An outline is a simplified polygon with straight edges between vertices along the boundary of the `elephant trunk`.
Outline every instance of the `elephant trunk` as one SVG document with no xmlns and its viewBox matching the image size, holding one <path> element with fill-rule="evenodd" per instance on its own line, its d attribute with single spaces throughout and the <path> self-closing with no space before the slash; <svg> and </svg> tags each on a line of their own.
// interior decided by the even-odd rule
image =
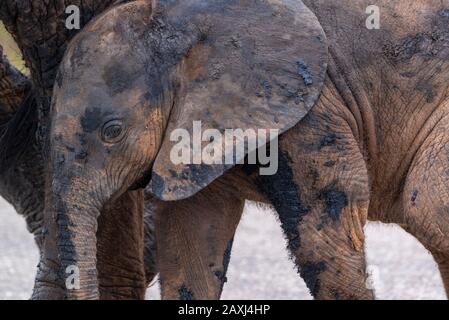
<svg viewBox="0 0 449 320">
<path fill-rule="evenodd" d="M 50 193 L 46 198 L 46 205 L 45 224 L 47 228 L 44 233 L 44 246 L 32 299 L 50 299 L 91 300 L 99 299 L 99 290 L 96 263 L 97 246 L 96 235 L 100 210 L 97 202 L 93 198 L 88 190 L 88 183 L 83 183 L 80 177 L 79 168 L 66 168 L 62 170 L 53 168 L 53 177 L 48 181 L 51 181 Z"/>
<path fill-rule="evenodd" d="M 84 207 L 78 204 L 68 203 L 62 199 L 58 199 L 54 202 L 60 206 L 58 210 L 55 214 L 58 232 L 57 237 L 57 247 L 59 255 L 61 270 L 65 276 L 66 297 L 69 299 L 99 299 L 99 294 L 98 281 L 96 265 L 97 241 L 96 242 L 97 220 L 99 215 L 99 211 L 90 207 Z"/>
</svg>

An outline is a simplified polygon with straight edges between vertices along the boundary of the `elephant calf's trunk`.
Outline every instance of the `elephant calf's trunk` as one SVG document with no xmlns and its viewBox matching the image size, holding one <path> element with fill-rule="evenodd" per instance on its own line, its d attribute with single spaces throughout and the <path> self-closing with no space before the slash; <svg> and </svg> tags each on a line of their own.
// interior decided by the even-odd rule
<svg viewBox="0 0 449 320">
<path fill-rule="evenodd" d="M 48 220 L 46 224 L 49 228 L 48 233 L 45 237 L 43 255 L 42 255 L 37 278 L 33 295 L 33 299 L 58 299 L 81 300 L 94 300 L 99 299 L 99 293 L 96 263 L 96 241 L 97 221 L 99 214 L 99 210 L 79 203 L 70 202 L 65 199 L 76 199 L 63 194 L 53 193 L 50 203 L 51 213 L 46 216 Z"/>
<path fill-rule="evenodd" d="M 59 210 L 56 217 L 58 231 L 56 239 L 60 262 L 65 281 L 64 280 L 68 299 L 84 300 L 87 299 L 99 299 L 99 294 L 97 270 L 96 265 L 97 243 L 96 239 L 98 211 L 90 208 L 83 210 L 77 205 L 74 206 L 70 205 L 65 207 L 70 210 Z"/>
</svg>

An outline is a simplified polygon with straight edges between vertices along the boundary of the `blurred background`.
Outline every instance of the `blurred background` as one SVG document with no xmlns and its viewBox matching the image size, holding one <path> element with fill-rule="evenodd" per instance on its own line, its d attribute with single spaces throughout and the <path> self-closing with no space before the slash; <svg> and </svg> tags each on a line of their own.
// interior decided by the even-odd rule
<svg viewBox="0 0 449 320">
<path fill-rule="evenodd" d="M 9 61 L 17 67 L 23 74 L 28 74 L 28 70 L 27 70 L 23 61 L 19 50 L 13 39 L 5 29 L 1 21 L 0 22 L 0 44 L 3 48 L 4 54 L 8 56 Z"/>
<path fill-rule="evenodd" d="M 285 249 L 286 244 L 274 212 L 262 209 L 253 204 L 248 203 L 241 223 L 238 228 L 228 273 L 228 281 L 224 288 L 222 299 L 289 299 L 304 300 L 312 299 L 304 283 L 297 273 Z M 445 293 L 437 267 L 429 253 L 412 237 L 396 226 L 369 222 L 366 228 L 368 269 L 371 275 L 370 282 L 375 291 L 378 299 L 445 299 Z M 24 221 L 7 202 L 0 198 L 0 299 L 26 299 L 30 297 L 38 260 L 38 252 L 32 236 L 27 232 Z M 0 43 L 11 62 L 24 73 L 28 72 L 22 60 L 18 48 L 0 23 Z M 149 289 L 147 295 L 147 299 L 160 299 L 157 280 Z"/>
</svg>

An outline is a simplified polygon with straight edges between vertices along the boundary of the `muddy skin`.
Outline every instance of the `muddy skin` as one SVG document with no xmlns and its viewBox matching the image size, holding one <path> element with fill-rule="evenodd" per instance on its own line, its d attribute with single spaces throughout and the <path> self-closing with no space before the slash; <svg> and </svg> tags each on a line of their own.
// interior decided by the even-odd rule
<svg viewBox="0 0 449 320">
<path fill-rule="evenodd" d="M 144 266 L 146 286 L 147 287 L 152 283 L 158 272 L 156 264 L 157 258 L 157 242 L 155 236 L 155 229 L 154 216 L 156 208 L 153 203 L 154 201 L 152 196 L 148 194 L 144 194 L 145 201 L 144 212 Z"/>
<path fill-rule="evenodd" d="M 0 130 L 0 193 L 15 209 L 21 215 L 25 218 L 28 230 L 34 235 L 39 250 L 42 244 L 42 226 L 44 190 L 43 184 L 44 178 L 41 151 L 35 136 L 38 121 L 36 100 L 29 80 L 18 71 L 13 68 L 2 55 L 0 66 L 0 106 L 3 124 Z M 0 46 L 0 56 L 3 50 Z"/>
<path fill-rule="evenodd" d="M 90 171 L 78 176 L 58 200 L 72 210 L 66 214 L 76 223 L 69 226 L 71 240 L 75 245 L 72 261 L 90 263 L 82 274 L 88 283 L 86 296 L 92 297 L 95 269 L 91 256 L 82 258 L 81 236 L 95 243 L 95 214 L 87 215 L 88 231 L 76 228 L 77 213 L 95 211 L 92 207 L 80 210 L 73 205 L 85 198 L 101 204 L 124 193 L 152 169 L 153 177 L 147 190 L 156 198 L 155 228 L 163 299 L 180 299 L 180 288 L 185 287 L 197 299 L 218 299 L 222 282 L 215 274 L 224 271 L 224 253 L 238 223 L 245 198 L 274 204 L 290 241 L 289 248 L 315 299 L 371 299 L 375 296 L 366 286 L 366 265 L 363 227 L 368 219 L 397 223 L 416 236 L 435 255 L 447 288 L 449 281 L 448 268 L 449 229 L 446 193 L 447 154 L 449 61 L 447 3 L 436 0 L 408 1 L 378 1 L 382 11 L 382 33 L 363 28 L 368 0 L 303 1 L 315 16 L 299 1 L 262 1 L 255 2 L 186 0 L 181 2 L 162 0 L 154 13 L 143 0 L 115 8 L 85 28 L 83 34 L 72 43 L 63 62 L 61 86 L 55 88 L 51 138 L 52 166 L 58 167 L 58 152 L 65 154 L 63 169 L 53 173 L 57 180 L 66 181 L 63 172 L 74 172 L 81 162 L 73 155 L 80 143 L 77 137 L 82 133 Z M 280 148 L 288 157 L 280 162 L 282 170 L 263 186 L 274 185 L 279 189 L 259 191 L 258 177 L 240 172 L 240 167 L 175 165 L 170 159 L 171 144 L 166 138 L 174 127 L 190 129 L 193 120 L 202 120 L 208 128 L 276 128 L 281 131 Z M 104 141 L 109 112 L 122 121 L 124 135 L 120 141 Z M 88 107 L 102 108 L 103 120 L 87 128 L 99 128 L 91 133 L 83 129 L 80 120 Z M 124 67 L 113 70 L 117 77 L 134 81 L 131 86 L 102 77 L 119 60 Z M 125 52 L 102 53 L 116 46 L 131 49 Z M 138 70 L 141 65 L 146 69 L 130 79 L 128 70 Z M 420 190 L 413 206 L 409 198 L 415 190 Z M 79 195 L 85 184 L 91 188 L 85 197 Z M 50 255 L 64 249 L 61 245 L 47 251 Z M 84 68 L 73 69 L 72 57 Z M 295 41 L 284 39 L 287 32 Z M 284 183 L 292 188 L 283 191 Z M 266 32 L 277 36 L 265 37 Z M 50 229 L 49 238 L 55 238 Z"/>
<path fill-rule="evenodd" d="M 275 122 L 280 131 L 286 131 L 312 107 L 320 92 L 325 75 L 327 51 L 322 30 L 313 15 L 300 3 L 284 3 L 279 7 L 266 0 L 256 3 L 233 1 L 217 1 L 212 3 L 194 0 L 180 2 L 160 1 L 154 9 L 148 1 L 137 1 L 113 8 L 87 26 L 67 48 L 54 91 L 48 147 L 48 180 L 52 182 L 46 202 L 48 231 L 35 296 L 40 299 L 44 284 L 52 285 L 51 274 L 61 275 L 67 266 L 80 265 L 82 289 L 63 292 L 63 297 L 71 299 L 95 299 L 100 296 L 96 260 L 102 240 L 96 230 L 103 225 L 98 221 L 108 218 L 104 208 L 147 177 L 149 168 L 153 167 L 151 184 L 162 194 L 154 194 L 165 200 L 189 198 L 233 166 L 190 165 L 171 168 L 167 160 L 169 143 L 165 133 L 171 115 L 182 113 L 178 123 L 171 122 L 169 126 L 182 127 L 193 118 L 206 113 L 207 127 L 219 123 L 222 132 L 228 125 L 221 114 L 199 102 L 206 98 L 211 102 L 227 101 L 226 109 L 244 102 L 245 108 L 235 108 L 234 121 L 241 121 L 241 128 L 252 128 Z M 225 203 L 211 194 L 204 197 L 211 202 L 211 206 L 196 208 L 196 212 L 217 211 L 207 225 L 204 220 L 196 223 L 207 229 L 205 243 L 210 245 L 204 260 L 205 284 L 191 284 L 192 279 L 179 279 L 180 283 L 172 282 L 169 253 L 173 253 L 171 240 L 157 230 L 171 227 L 163 225 L 155 228 L 158 233 L 158 263 L 161 267 L 161 282 L 165 284 L 169 278 L 171 287 L 163 289 L 163 296 L 177 298 L 179 288 L 185 285 L 197 299 L 219 297 L 225 279 L 228 241 L 233 237 L 244 202 L 232 191 Z M 275 36 L 290 32 L 292 37 L 300 39 L 292 47 L 278 45 L 288 41 L 280 37 L 266 38 L 251 30 L 262 23 L 267 15 L 278 21 L 268 28 Z M 255 78 L 254 84 L 245 93 L 232 88 L 238 83 L 242 85 L 242 70 Z M 265 80 L 271 88 L 266 98 L 256 96 Z M 264 108 L 263 118 L 252 119 L 250 107 Z M 255 35 L 261 43 L 256 50 L 249 45 Z M 221 214 L 228 220 L 233 214 L 231 227 L 221 228 L 230 221 L 220 221 Z M 213 91 L 204 88 L 214 80 L 216 87 Z M 251 65 L 254 60 L 259 60 L 257 70 Z M 222 97 L 223 87 L 228 94 L 228 100 Z M 224 19 L 208 19 L 217 15 L 224 15 Z M 205 254 L 194 250 L 190 256 Z M 290 92 L 301 94 L 301 100 Z M 271 47 L 284 48 L 271 52 Z M 182 108 L 184 103 L 194 109 Z M 186 103 L 190 98 L 198 102 Z"/>
<path fill-rule="evenodd" d="M 293 179 L 292 169 L 290 165 L 291 160 L 286 152 L 284 151 L 280 153 L 279 162 L 279 170 L 277 174 L 272 176 L 259 176 L 257 182 L 257 186 L 265 196 L 273 205 L 278 213 L 281 225 L 287 237 L 289 249 L 293 251 L 298 250 L 301 245 L 301 239 L 298 229 L 298 225 L 302 222 L 304 217 L 310 212 L 310 208 L 305 205 L 301 199 L 299 189 Z"/>
<path fill-rule="evenodd" d="M 2 159 L 0 183 L 0 192 L 3 197 L 14 206 L 17 212 L 25 217 L 29 231 L 34 234 L 38 247 L 42 247 L 44 237 L 49 235 L 48 229 L 43 227 L 45 178 L 44 160 L 45 156 L 44 147 L 51 92 L 55 78 L 56 71 L 64 53 L 67 42 L 75 35 L 77 31 L 69 31 L 65 28 L 48 30 L 48 25 L 36 21 L 44 22 L 57 26 L 65 15 L 64 6 L 53 7 L 54 3 L 45 3 L 34 0 L 31 8 L 31 2 L 21 1 L 20 10 L 9 1 L 3 1 L 0 5 L 0 18 L 14 37 L 22 52 L 27 65 L 31 70 L 31 79 L 28 78 L 12 67 L 3 55 L 3 51 L 0 46 L 0 122 L 2 126 L 0 130 L 3 140 L 0 144 Z M 100 13 L 114 1 L 85 1 L 81 4 L 74 2 L 82 11 L 82 24 L 85 25 L 96 13 Z M 26 97 L 30 97 L 31 82 L 33 82 L 35 100 L 30 104 Z M 146 246 L 147 255 L 151 255 L 153 245 L 150 240 Z M 109 295 L 108 288 L 100 288 L 101 294 Z M 84 158 L 88 155 L 79 152 L 76 158 Z M 4 131 L 15 139 L 5 139 Z M 155 269 L 150 259 L 148 265 L 148 269 Z M 41 41 L 47 37 L 55 40 L 49 41 Z M 155 275 L 148 274 L 149 282 Z M 150 228 L 146 234 L 153 234 Z M 33 32 L 23 32 L 23 30 L 33 30 Z M 56 298 L 50 294 L 46 298 Z M 133 292 L 129 297 L 136 297 Z M 29 122 L 31 126 L 22 125 Z"/>
<path fill-rule="evenodd" d="M 414 7 L 401 10 L 404 16 L 397 21 L 395 14 L 406 3 L 381 1 L 378 5 L 382 8 L 382 34 L 375 35 L 362 46 L 352 46 L 348 38 L 360 29 L 345 20 L 350 17 L 357 19 L 357 12 L 365 8 L 368 2 L 354 3 L 342 0 L 335 3 L 320 1 L 304 1 L 317 15 L 328 36 L 332 61 L 329 66 L 329 76 L 353 116 L 349 121 L 368 165 L 370 180 L 370 196 L 369 219 L 398 224 L 413 235 L 429 249 L 438 262 L 444 283 L 448 290 L 448 239 L 445 235 L 449 229 L 448 224 L 446 188 L 447 158 L 445 152 L 448 141 L 446 132 L 448 125 L 448 56 L 449 22 L 447 14 L 449 3 L 434 1 L 419 1 L 414 3 Z M 341 30 L 337 31 L 333 27 L 332 19 L 341 22 Z M 388 70 L 393 71 L 380 77 L 379 70 Z M 327 13 L 329 9 L 333 10 L 334 16 L 331 20 Z M 385 86 L 392 87 L 393 91 L 385 90 Z M 366 37 L 363 29 L 359 36 Z M 381 80 L 384 86 L 375 85 Z"/>
<path fill-rule="evenodd" d="M 319 292 L 320 288 L 319 274 L 326 270 L 326 263 L 323 261 L 316 263 L 308 262 L 300 267 L 300 273 L 310 291 L 313 296 L 317 296 Z"/>
<path fill-rule="evenodd" d="M 98 129 L 102 124 L 103 126 L 103 119 L 109 115 L 108 112 L 102 114 L 102 109 L 98 107 L 94 107 L 92 108 L 88 108 L 81 118 L 81 124 L 83 133 L 91 133 Z"/>
<path fill-rule="evenodd" d="M 241 189 L 237 186 L 239 182 L 248 185 L 242 178 L 246 175 L 240 171 L 233 170 L 233 174 L 223 176 L 194 197 L 185 200 L 172 203 L 158 201 L 153 198 L 153 204 L 157 208 L 155 216 L 155 226 L 158 249 L 157 262 L 160 271 L 161 293 L 163 299 L 179 299 L 184 297 L 181 293 L 180 288 L 186 288 L 196 300 L 219 299 L 226 281 L 226 274 L 230 260 L 234 234 L 243 210 L 244 202 L 241 196 Z M 185 246 L 186 243 L 195 243 L 195 246 Z"/>
<path fill-rule="evenodd" d="M 419 191 L 418 190 L 414 190 L 411 197 L 412 206 L 415 206 L 416 204 L 417 199 L 419 194 Z"/>
<path fill-rule="evenodd" d="M 43 230 L 42 225 L 43 221 L 44 197 L 44 188 L 43 184 L 44 178 L 44 169 L 42 165 L 41 150 L 36 147 L 33 143 L 26 149 L 24 154 L 20 157 L 20 161 L 16 161 L 10 168 L 2 173 L 0 177 L 0 195 L 13 206 L 18 213 L 24 217 L 27 224 L 28 231 L 34 235 L 37 244 L 40 249 L 42 244 Z"/>
<path fill-rule="evenodd" d="M 77 34 L 79 30 L 69 30 L 60 22 L 66 19 L 65 6 L 57 2 L 33 1 L 20 0 L 20 6 L 13 0 L 4 0 L 0 6 L 0 19 L 17 42 L 27 66 L 30 70 L 32 82 L 36 90 L 38 105 L 39 119 L 38 140 L 40 144 L 44 144 L 48 135 L 49 113 L 52 91 L 59 65 L 62 59 L 69 41 Z M 81 26 L 84 26 L 93 18 L 118 1 L 112 0 L 90 0 L 86 1 L 76 0 L 70 4 L 77 5 L 82 13 L 81 18 Z M 59 26 L 54 28 L 49 26 Z"/>
<path fill-rule="evenodd" d="M 223 260 L 223 271 L 217 271 L 214 273 L 221 283 L 221 288 L 220 292 L 222 292 L 225 284 L 228 280 L 226 276 L 230 261 L 231 257 L 231 253 L 233 245 L 234 239 L 231 239 L 228 243 L 228 244 L 224 253 Z M 214 265 L 210 265 L 211 268 Z"/>
<path fill-rule="evenodd" d="M 5 126 L 17 112 L 24 103 L 25 98 L 30 95 L 31 81 L 11 64 L 4 55 L 2 46 L 0 44 L 0 126 Z M 3 132 L 4 128 L 1 129 Z"/>
<path fill-rule="evenodd" d="M 150 227 L 151 220 L 146 217 L 148 221 L 144 221 L 144 198 L 143 189 L 126 193 L 112 205 L 104 208 L 99 219 L 99 230 L 96 236 L 101 240 L 97 247 L 97 263 L 99 271 L 99 283 L 101 299 L 131 299 L 144 300 L 147 284 L 153 280 L 154 275 L 145 270 L 156 267 L 148 256 L 152 250 L 152 233 Z"/>
<path fill-rule="evenodd" d="M 2 174 L 20 161 L 24 154 L 33 148 L 32 144 L 36 144 L 35 135 L 38 123 L 37 110 L 37 102 L 30 87 L 28 95 L 25 98 L 22 104 L 12 118 L 2 128 L 0 144 L 0 150 L 1 154 L 0 159 L 0 174 Z"/>
<path fill-rule="evenodd" d="M 324 164 L 324 166 L 328 167 L 332 167 L 335 166 L 336 162 L 331 160 L 330 161 L 326 161 Z"/>
<path fill-rule="evenodd" d="M 333 185 L 329 186 L 320 192 L 319 198 L 325 202 L 326 206 L 325 211 L 330 219 L 335 222 L 339 220 L 343 209 L 348 205 L 348 200 L 347 195 L 343 192 L 339 190 Z"/>
<path fill-rule="evenodd" d="M 105 70 L 105 73 L 103 74 L 103 78 L 107 85 L 109 89 L 110 94 L 113 95 L 119 94 L 124 91 L 131 89 L 131 85 L 135 78 L 136 74 L 139 74 L 134 70 L 128 70 L 123 67 L 120 63 L 120 61 L 116 62 L 118 63 L 113 64 Z M 89 118 L 87 115 L 86 117 L 88 120 Z"/>
<path fill-rule="evenodd" d="M 184 284 L 178 291 L 179 293 L 179 300 L 194 300 L 194 297 L 191 291 L 190 292 Z"/>
<path fill-rule="evenodd" d="M 321 148 L 329 146 L 335 145 L 336 141 L 337 143 L 337 138 L 336 134 L 332 133 L 330 133 L 330 134 L 326 136 L 321 140 L 319 145 L 320 147 Z"/>
<path fill-rule="evenodd" d="M 289 154 L 290 180 L 296 185 L 297 195 L 301 195 L 301 202 L 307 205 L 307 214 L 302 215 L 302 220 L 296 227 L 297 232 L 302 236 L 299 248 L 289 248 L 298 268 L 299 273 L 304 279 L 312 295 L 318 299 L 335 299 L 333 292 L 339 291 L 339 299 L 373 299 L 373 293 L 366 288 L 365 256 L 363 250 L 363 227 L 367 216 L 369 193 L 368 177 L 365 164 L 358 145 L 348 124 L 337 93 L 331 83 L 327 81 L 323 94 L 327 100 L 326 104 L 320 101 L 301 123 L 280 138 L 280 149 Z M 311 146 L 318 146 L 330 136 L 334 136 L 334 132 L 338 132 L 338 138 L 321 148 Z M 293 215 L 298 210 L 285 207 Z M 272 202 L 279 214 L 276 204 Z M 327 164 L 332 161 L 332 167 Z"/>
<path fill-rule="evenodd" d="M 281 150 L 289 153 L 291 170 L 296 189 L 310 211 L 297 226 L 301 239 L 300 248 L 292 253 L 308 281 L 308 285 L 315 297 L 321 299 L 373 299 L 373 293 L 366 288 L 366 268 L 363 227 L 367 219 L 398 223 L 418 238 L 435 256 L 447 289 L 449 281 L 448 231 L 447 200 L 443 191 L 447 185 L 447 156 L 444 152 L 447 141 L 449 103 L 447 99 L 449 74 L 447 42 L 449 30 L 445 4 L 438 1 L 413 3 L 416 7 L 428 10 L 428 15 L 418 17 L 416 8 L 409 8 L 407 2 L 382 2 L 378 4 L 383 8 L 383 32 L 375 35 L 364 29 L 360 37 L 366 37 L 354 51 L 353 34 L 360 34 L 360 25 L 366 17 L 361 14 L 369 3 L 341 0 L 336 3 L 327 1 L 304 1 L 315 13 L 326 32 L 331 54 L 327 80 L 320 99 L 308 116 L 293 129 L 282 136 Z M 397 22 L 395 12 L 404 12 L 404 21 Z M 393 90 L 387 91 L 375 83 L 388 83 Z M 332 223 L 322 223 L 322 217 L 330 214 Z M 341 22 L 341 30 L 334 29 L 334 20 Z M 389 74 L 378 70 L 393 70 Z M 269 199 L 276 206 L 277 199 Z M 422 72 L 419 66 L 426 66 Z"/>
<path fill-rule="evenodd" d="M 226 249 L 223 258 L 223 270 L 224 268 L 223 275 L 223 286 L 225 281 L 226 283 L 226 275 L 229 265 L 231 257 L 231 253 L 234 241 L 234 239 L 231 239 L 226 247 Z"/>
<path fill-rule="evenodd" d="M 301 61 L 297 61 L 298 71 L 299 75 L 300 74 L 304 81 L 307 86 L 308 84 L 308 86 L 313 84 L 313 78 L 307 65 L 304 61 L 300 60 Z"/>
<path fill-rule="evenodd" d="M 171 127 L 191 129 L 193 118 L 201 119 L 203 123 L 222 132 L 227 128 L 237 128 L 246 129 L 257 127 L 255 122 L 270 124 L 269 128 L 280 128 L 282 133 L 289 128 L 293 120 L 304 115 L 304 109 L 308 109 L 312 102 L 317 98 L 316 91 L 323 83 L 326 61 L 325 38 L 320 29 L 314 22 L 291 30 L 286 21 L 293 21 L 295 14 L 304 15 L 309 19 L 307 10 L 302 10 L 300 3 L 284 2 L 278 8 L 268 1 L 263 1 L 253 6 L 248 3 L 236 1 L 218 1 L 205 6 L 200 5 L 201 1 L 187 1 L 171 10 L 175 12 L 183 10 L 193 15 L 189 21 L 199 21 L 200 30 L 204 30 L 197 45 L 193 44 L 185 60 L 185 73 L 180 78 L 188 82 L 181 94 L 189 94 L 189 100 L 196 100 L 200 104 L 194 108 L 189 104 L 181 111 L 183 115 L 176 124 L 170 124 Z M 156 196 L 169 201 L 186 198 L 194 194 L 228 170 L 231 166 L 191 166 L 167 166 L 172 143 L 163 143 L 159 158 L 154 162 L 154 171 L 165 181 L 163 185 L 159 178 L 154 181 L 155 185 L 150 187 Z M 310 51 L 305 52 L 304 47 L 290 41 L 290 48 L 282 52 L 264 52 L 253 49 L 251 44 L 255 41 L 280 48 L 285 48 L 281 34 L 287 34 L 307 42 L 309 49 L 316 48 L 316 54 L 312 55 Z M 252 39 L 257 32 L 249 31 L 261 22 L 260 18 L 278 16 L 278 20 L 269 31 L 280 35 L 274 44 L 267 38 Z M 243 73 L 254 79 L 238 93 L 232 89 L 231 83 L 241 83 Z M 235 115 L 232 119 L 224 119 L 218 111 L 218 105 Z M 276 68 L 267 59 L 289 62 L 284 66 Z M 251 68 L 247 61 L 260 61 L 257 68 Z M 185 179 L 172 179 L 172 171 L 177 172 L 177 176 L 185 176 Z M 216 23 L 210 23 L 213 16 L 220 16 Z M 209 87 L 209 91 L 201 90 L 200 84 Z M 251 114 L 258 114 L 260 119 L 251 118 Z M 215 30 L 220 30 L 219 37 L 215 36 Z M 236 32 L 239 28 L 245 32 Z M 257 105 L 256 110 L 249 110 Z M 292 107 L 283 112 L 287 106 Z M 306 30 L 311 31 L 306 36 Z M 289 70 L 284 73 L 279 70 Z M 223 91 L 217 88 L 227 88 Z M 235 15 L 239 11 L 239 18 Z M 293 49 L 292 45 L 299 47 Z"/>
</svg>

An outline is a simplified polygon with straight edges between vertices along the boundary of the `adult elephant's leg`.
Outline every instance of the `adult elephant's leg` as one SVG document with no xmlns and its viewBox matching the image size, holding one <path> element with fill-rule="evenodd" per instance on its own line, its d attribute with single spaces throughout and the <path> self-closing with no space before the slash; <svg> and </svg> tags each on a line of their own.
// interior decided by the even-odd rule
<svg viewBox="0 0 449 320">
<path fill-rule="evenodd" d="M 26 222 L 28 231 L 34 235 L 37 246 L 41 250 L 43 239 L 43 219 L 45 190 L 43 162 L 41 153 L 39 149 L 36 145 L 32 145 L 28 149 L 20 161 L 16 162 L 13 166 L 1 175 L 0 180 L 0 195 L 13 206 L 17 213 L 24 217 Z"/>
<path fill-rule="evenodd" d="M 278 212 L 281 224 L 288 240 L 288 246 L 303 278 L 312 294 L 316 299 L 373 299 L 373 293 L 366 285 L 367 274 L 364 247 L 364 227 L 367 217 L 369 202 L 369 189 L 367 168 L 357 142 L 347 120 L 348 115 L 341 111 L 342 105 L 338 99 L 332 98 L 332 92 L 326 89 L 320 102 L 314 108 L 309 116 L 295 128 L 280 139 L 279 170 L 275 176 L 259 176 L 259 186 L 271 201 Z"/>
<path fill-rule="evenodd" d="M 11 72 L 8 79 L 8 72 L 2 75 L 7 76 L 0 87 L 6 91 L 2 93 L 0 89 L 0 96 L 8 97 L 8 93 L 14 95 L 1 102 L 8 104 L 0 108 L 1 120 L 2 124 L 0 130 L 0 195 L 13 206 L 16 211 L 25 218 L 28 230 L 34 235 L 37 245 L 41 250 L 43 234 L 42 230 L 43 222 L 45 187 L 44 164 L 42 149 L 36 137 L 36 129 L 38 125 L 37 105 L 34 93 L 31 92 L 29 80 L 8 64 L 5 70 Z M 4 62 L 0 56 L 0 69 Z M 2 54 L 1 45 L 0 54 Z"/>
<path fill-rule="evenodd" d="M 198 300 L 219 299 L 225 282 L 235 231 L 240 220 L 244 205 L 244 200 L 238 196 L 238 192 L 234 187 L 221 182 L 223 178 L 217 181 L 195 196 L 189 199 L 172 203 L 164 210 L 156 215 L 155 220 L 158 251 L 158 265 L 160 272 L 160 276 L 162 299 Z"/>
<path fill-rule="evenodd" d="M 143 221 L 144 199 L 143 190 L 125 192 L 118 200 L 113 203 L 106 205 L 99 218 L 99 225 L 97 235 L 97 264 L 100 292 L 100 299 L 144 299 L 146 288 L 146 282 L 144 264 L 144 226 Z"/>
</svg>

